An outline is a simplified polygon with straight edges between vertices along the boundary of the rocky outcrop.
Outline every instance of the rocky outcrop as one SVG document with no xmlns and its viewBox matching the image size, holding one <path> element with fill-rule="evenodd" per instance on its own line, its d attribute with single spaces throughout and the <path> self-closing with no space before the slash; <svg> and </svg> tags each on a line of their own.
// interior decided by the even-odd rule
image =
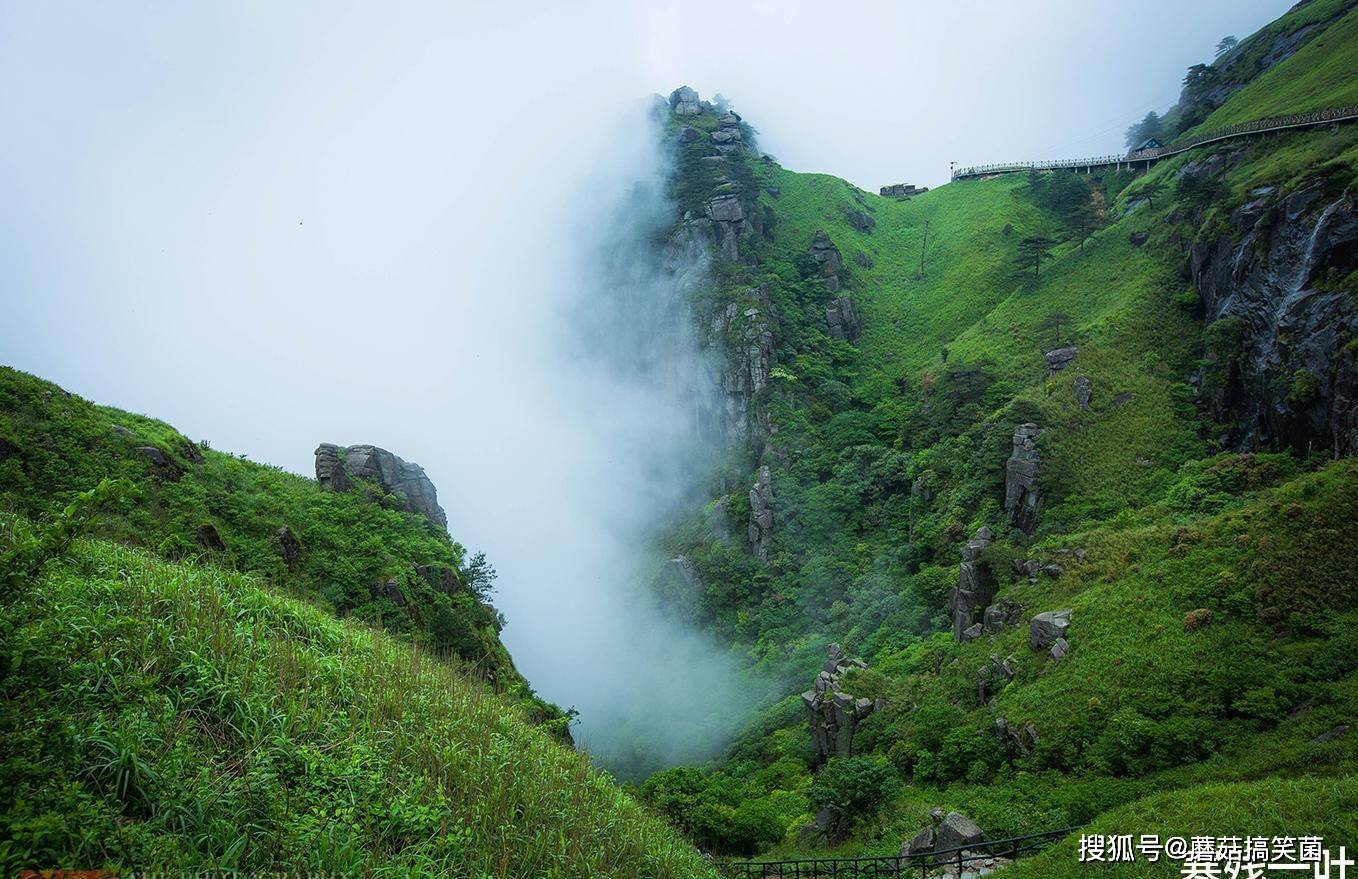
<svg viewBox="0 0 1358 879">
<path fill-rule="evenodd" d="M 1073 611 L 1069 609 L 1058 610 L 1040 613 L 1034 616 L 1030 623 L 1030 647 L 1034 650 L 1050 649 L 1059 641 L 1064 641 L 1069 628 Z"/>
<path fill-rule="evenodd" d="M 983 632 L 987 634 L 997 634 L 1005 629 L 1018 623 L 1021 618 L 1024 609 L 1022 605 L 1009 599 L 999 599 L 985 608 L 982 615 Z"/>
<path fill-rule="evenodd" d="M 750 552 L 762 561 L 767 561 L 773 534 L 773 524 L 771 471 L 769 465 L 760 465 L 757 478 L 749 494 L 751 511 L 749 529 Z"/>
<path fill-rule="evenodd" d="M 741 119 L 739 115 L 732 112 L 727 112 L 717 119 L 719 127 L 710 136 L 715 149 L 720 153 L 729 153 L 744 150 L 746 146 L 741 126 Z"/>
<path fill-rule="evenodd" d="M 949 610 L 952 621 L 953 637 L 958 641 L 972 640 L 981 634 L 980 616 L 993 601 L 997 587 L 997 582 L 991 567 L 982 557 L 983 552 L 994 543 L 989 528 L 982 527 L 964 547 L 962 551 L 963 560 L 959 569 L 958 583 L 951 591 L 949 597 Z"/>
<path fill-rule="evenodd" d="M 226 546 L 215 527 L 209 523 L 199 525 L 196 534 L 198 544 L 207 551 L 222 552 L 226 551 Z"/>
<path fill-rule="evenodd" d="M 303 548 L 300 541 L 288 526 L 281 526 L 275 534 L 275 544 L 286 566 L 290 569 L 295 569 L 302 561 Z"/>
<path fill-rule="evenodd" d="M 856 342 L 861 333 L 861 322 L 854 302 L 850 296 L 840 296 L 833 300 L 825 311 L 829 335 L 833 339 L 852 342 Z"/>
<path fill-rule="evenodd" d="M 351 477 L 376 482 L 384 492 L 397 498 L 401 509 L 422 515 L 442 528 L 447 528 L 446 515 L 438 503 L 436 489 L 420 465 L 405 461 L 387 450 L 371 445 L 356 445 L 342 449 L 332 444 L 321 444 L 315 451 L 316 478 L 323 490 L 346 491 L 352 488 Z"/>
<path fill-rule="evenodd" d="M 683 589 L 691 594 L 701 594 L 704 584 L 701 575 L 693 561 L 687 555 L 680 555 L 668 561 L 671 573 L 675 580 Z"/>
<path fill-rule="evenodd" d="M 671 93 L 668 101 L 671 111 L 678 116 L 697 116 L 703 112 L 704 106 L 695 90 L 687 86 L 681 86 Z"/>
<path fill-rule="evenodd" d="M 341 492 L 349 491 L 352 486 L 340 459 L 340 448 L 332 444 L 321 444 L 315 451 L 315 472 L 317 481 L 321 489 L 330 491 Z"/>
<path fill-rule="evenodd" d="M 1091 380 L 1082 373 L 1076 375 L 1072 384 L 1073 394 L 1080 409 L 1086 411 L 1090 408 L 1090 404 L 1092 399 L 1093 387 Z"/>
<path fill-rule="evenodd" d="M 1013 450 L 1006 464 L 1006 485 L 1005 510 L 1010 522 L 1025 533 L 1031 534 L 1036 528 L 1042 504 L 1038 483 L 1038 477 L 1041 459 L 1036 445 L 1042 429 L 1033 423 L 1025 423 L 1016 427 L 1013 437 Z"/>
<path fill-rule="evenodd" d="M 875 226 L 875 219 L 870 215 L 863 211 L 847 207 L 842 210 L 845 217 L 850 226 L 857 231 L 866 234 L 870 234 Z"/>
<path fill-rule="evenodd" d="M 1062 370 L 1072 362 L 1080 354 L 1077 346 L 1064 346 L 1045 353 L 1044 357 L 1048 371 L 1054 372 Z"/>
<path fill-rule="evenodd" d="M 1200 398 L 1211 420 L 1230 426 L 1224 441 L 1233 448 L 1246 451 L 1277 444 L 1303 454 L 1325 448 L 1337 457 L 1358 453 L 1358 362 L 1351 341 L 1358 336 L 1358 303 L 1338 282 L 1358 269 L 1358 194 L 1352 186 L 1339 193 L 1326 181 L 1318 180 L 1283 195 L 1269 187 L 1255 191 L 1261 195 L 1232 213 L 1230 230 L 1192 247 L 1189 272 L 1202 298 L 1207 326 L 1206 364 L 1198 377 Z"/>
<path fill-rule="evenodd" d="M 995 718 L 995 735 L 1005 749 L 1007 758 L 1011 761 L 1020 756 L 1029 756 L 1038 741 L 1038 732 L 1036 726 L 1031 723 L 1020 726 L 1010 723 L 1004 716 Z"/>
<path fill-rule="evenodd" d="M 927 192 L 929 187 L 917 187 L 912 184 L 899 183 L 883 186 L 879 190 L 880 195 L 884 197 L 894 197 L 898 198 L 909 197 Z"/>
<path fill-rule="evenodd" d="M 401 608 L 405 608 L 408 602 L 402 590 L 400 589 L 398 579 L 394 577 L 384 577 L 376 580 L 370 586 L 370 590 L 374 597 L 385 598 Z"/>
<path fill-rule="evenodd" d="M 851 757 L 853 737 L 858 724 L 881 706 L 872 699 L 856 697 L 840 689 L 844 673 L 852 668 L 868 668 L 862 660 L 847 658 L 839 644 L 831 644 L 827 649 L 827 660 L 822 670 L 813 683 L 813 688 L 801 694 L 817 762 L 823 762 L 832 756 Z"/>
<path fill-rule="evenodd" d="M 809 249 L 810 255 L 820 268 L 821 275 L 829 291 L 833 293 L 838 292 L 841 286 L 839 274 L 843 268 L 843 260 L 840 252 L 823 230 L 817 230 Z"/>
<path fill-rule="evenodd" d="M 1015 677 L 1017 669 L 1017 659 L 1011 655 L 1002 660 L 997 654 L 992 654 L 987 663 L 978 669 L 978 698 L 982 705 Z"/>
<path fill-rule="evenodd" d="M 429 564 L 413 564 L 412 568 L 415 574 L 437 590 L 450 596 L 456 593 L 460 587 L 460 579 L 456 570 L 445 565 Z"/>
</svg>

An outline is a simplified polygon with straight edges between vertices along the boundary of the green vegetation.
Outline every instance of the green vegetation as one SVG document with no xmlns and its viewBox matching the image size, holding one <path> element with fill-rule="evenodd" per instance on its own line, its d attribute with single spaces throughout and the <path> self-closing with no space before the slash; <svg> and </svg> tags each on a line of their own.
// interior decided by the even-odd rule
<svg viewBox="0 0 1358 879">
<path fill-rule="evenodd" d="M 663 551 L 692 560 L 704 587 L 681 604 L 789 694 L 763 710 L 718 762 L 654 775 L 640 792 L 707 848 L 772 858 L 824 853 L 827 843 L 808 824 L 822 805 L 845 807 L 851 834 L 833 854 L 894 854 L 936 807 L 966 811 L 994 838 L 1086 822 L 1127 833 L 1166 827 L 1321 834 L 1335 842 L 1353 840 L 1352 796 L 1343 790 L 1358 769 L 1358 736 L 1327 733 L 1352 724 L 1358 699 L 1357 618 L 1358 468 L 1353 461 L 1225 449 L 1203 403 L 1240 353 L 1245 327 L 1234 317 L 1207 326 L 1185 268 L 1190 247 L 1231 233 L 1231 213 L 1247 201 L 1324 179 L 1335 194 L 1355 180 L 1358 127 L 1273 135 L 1234 144 L 1213 164 L 1201 150 L 1141 172 L 1013 174 L 946 186 L 908 199 L 880 198 L 827 175 L 793 173 L 770 162 L 734 155 L 735 180 L 755 179 L 763 234 L 741 240 L 743 264 L 723 263 L 703 307 L 768 308 L 777 361 L 757 402 L 777 431 L 736 455 L 717 480 L 725 500 L 671 532 Z M 1222 69 L 1248 83 L 1218 111 L 1229 121 L 1353 102 L 1353 3 L 1315 1 L 1221 55 Z M 844 689 L 885 703 L 856 727 L 852 756 L 818 765 L 798 693 L 812 684 L 832 640 L 871 666 Z M 952 639 L 946 610 L 964 542 L 984 524 L 997 539 L 984 558 L 999 579 L 999 596 L 1024 608 L 1018 625 L 964 644 Z M 1002 505 L 1015 426 L 1040 424 L 1042 514 L 1031 536 L 1012 527 Z M 773 538 L 767 564 L 751 558 L 745 538 L 756 461 L 772 471 Z M 1029 648 L 1027 620 L 1036 612 L 1072 608 L 1070 651 L 1060 660 Z M 829 338 L 825 310 L 847 294 L 863 320 L 855 343 Z M 1278 392 L 1298 412 L 1324 393 L 1323 377 L 1301 369 Z M 834 293 L 807 249 L 821 230 L 843 256 Z M 1301 52 L 1268 70 L 1259 47 L 1311 24 Z M 992 657 L 1014 656 L 1014 679 L 977 686 Z M 1077 871 L 1069 842 L 1041 861 L 1053 876 Z M 1302 92 L 1313 106 L 1258 107 L 1259 96 Z M 1049 370 L 1043 353 L 1071 344 L 1079 353 L 1064 370 Z M 1060 565 L 1057 575 L 1018 576 L 1012 561 Z M 1259 799 L 1217 810 L 1209 801 L 1230 791 Z M 1011 730 L 1035 729 L 1035 741 L 997 734 L 998 718 Z M 725 510 L 729 538 L 711 524 Z"/>
<path fill-rule="evenodd" d="M 144 551 L 92 539 L 75 543 L 67 556 L 56 552 L 94 503 L 115 501 L 125 487 L 108 484 L 49 526 L 10 515 L 0 518 L 0 555 L 32 561 L 21 584 L 0 600 L 0 741 L 4 741 L 0 786 L 9 794 L 0 808 L 0 869 L 153 866 L 163 870 L 317 870 L 353 875 L 396 876 L 689 877 L 712 875 L 692 848 L 568 748 L 528 722 L 522 703 L 496 695 L 474 670 L 433 656 L 402 639 L 332 617 L 263 587 L 257 578 L 190 561 L 166 562 Z"/>
<path fill-rule="evenodd" d="M 0 463 L 0 508 L 41 520 L 105 478 L 125 478 L 140 487 L 138 504 L 99 517 L 93 524 L 96 535 L 149 549 L 168 559 L 201 558 L 229 569 L 250 572 L 272 584 L 341 614 L 413 637 L 428 646 L 479 664 L 487 676 L 523 686 L 498 639 L 499 615 L 482 601 L 488 569 L 483 558 L 471 558 L 444 530 L 420 516 L 397 510 L 377 485 L 365 484 L 349 493 L 324 492 L 311 480 L 197 444 L 162 422 L 85 401 L 50 383 L 0 366 L 0 442 L 6 450 Z M 451 570 L 458 585 L 451 592 L 417 572 L 416 564 Z M 371 584 L 395 578 L 408 605 L 402 607 Z M 290 562 L 280 543 L 280 528 L 297 538 L 298 556 Z M 138 448 L 151 448 L 164 463 L 156 463 Z"/>
</svg>

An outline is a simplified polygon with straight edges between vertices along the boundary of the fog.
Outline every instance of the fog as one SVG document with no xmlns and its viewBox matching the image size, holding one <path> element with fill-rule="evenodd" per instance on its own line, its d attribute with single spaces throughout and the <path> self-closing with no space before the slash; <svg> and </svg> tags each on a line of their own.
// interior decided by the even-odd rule
<svg viewBox="0 0 1358 879">
<path fill-rule="evenodd" d="M 377 443 L 427 467 L 458 541 L 487 553 L 501 574 L 496 602 L 510 620 L 504 636 L 521 669 L 546 698 L 580 709 L 583 744 L 616 758 L 621 740 L 644 740 L 661 762 L 694 759 L 726 735 L 707 712 L 735 721 L 756 697 L 722 649 L 652 612 L 641 584 L 653 528 L 684 504 L 715 449 L 695 441 L 692 421 L 711 368 L 675 316 L 702 260 L 689 254 L 659 265 L 641 243 L 665 210 L 656 182 L 664 167 L 645 122 L 646 97 L 684 83 L 728 96 L 760 131 L 760 143 L 791 168 L 833 172 L 862 185 L 944 182 L 948 164 L 1115 151 L 1127 124 L 1174 101 L 1182 68 L 1207 58 L 1220 35 L 1245 35 L 1287 6 L 1262 0 L 1120 3 L 764 3 L 485 2 L 380 4 L 0 3 L 0 361 L 41 375 L 95 400 L 154 415 L 213 445 L 309 475 L 317 442 Z"/>
</svg>

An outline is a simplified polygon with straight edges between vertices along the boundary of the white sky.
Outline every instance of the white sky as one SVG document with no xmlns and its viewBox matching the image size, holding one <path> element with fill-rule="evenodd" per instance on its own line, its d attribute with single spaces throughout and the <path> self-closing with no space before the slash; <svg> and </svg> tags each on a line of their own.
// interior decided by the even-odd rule
<svg viewBox="0 0 1358 879">
<path fill-rule="evenodd" d="M 618 123 L 641 98 L 683 84 L 726 95 L 760 132 L 763 146 L 791 168 L 835 173 L 869 189 L 888 182 L 942 183 L 951 159 L 964 163 L 1102 153 L 1120 148 L 1127 124 L 1174 101 L 1184 68 L 1208 58 L 1222 34 L 1246 35 L 1287 8 L 1278 0 L 775 3 L 690 2 L 192 3 L 0 2 L 0 361 L 46 377 L 88 398 L 157 416 L 218 447 L 309 474 L 317 442 L 375 442 L 427 467 L 460 541 L 488 551 L 501 573 L 500 605 L 510 614 L 509 644 L 522 657 L 545 630 L 544 609 L 572 599 L 544 581 L 543 546 L 579 497 L 561 493 L 562 473 L 595 469 L 586 440 L 553 436 L 551 383 L 542 380 L 539 348 L 550 335 L 562 287 L 603 203 L 636 167 L 636 131 Z M 547 659 L 533 658 L 527 672 L 542 680 Z"/>
</svg>

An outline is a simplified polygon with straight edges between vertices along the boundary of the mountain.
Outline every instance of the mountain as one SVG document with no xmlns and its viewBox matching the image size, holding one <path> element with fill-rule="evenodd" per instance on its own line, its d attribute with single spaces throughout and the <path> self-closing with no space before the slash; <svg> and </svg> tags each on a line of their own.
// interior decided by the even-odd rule
<svg viewBox="0 0 1358 879">
<path fill-rule="evenodd" d="M 93 869 L 151 865 L 166 870 L 305 868 L 347 874 L 488 876 L 709 876 L 694 848 L 638 805 L 569 746 L 568 715 L 533 695 L 498 640 L 499 615 L 483 599 L 494 570 L 449 538 L 432 484 L 418 467 L 374 446 L 319 447 L 317 482 L 194 443 L 163 422 L 96 405 L 22 372 L 0 368 L 0 790 L 0 861 L 6 874 L 25 869 Z"/>
<path fill-rule="evenodd" d="M 748 121 L 682 87 L 656 108 L 675 162 L 671 243 L 701 239 L 714 258 L 709 290 L 694 300 L 695 320 L 722 367 L 723 421 L 730 447 L 706 509 L 671 528 L 654 586 L 674 608 L 745 653 L 752 673 L 782 681 L 784 698 L 764 708 L 718 762 L 654 774 L 641 793 L 703 846 L 730 854 L 895 854 L 941 811 L 963 811 L 992 839 L 1081 824 L 1127 833 L 1202 830 L 1241 834 L 1266 825 L 1357 841 L 1351 786 L 1357 764 L 1358 463 L 1358 124 L 1336 124 L 1219 142 L 1153 164 L 998 175 L 925 190 L 898 183 L 871 194 L 831 175 L 792 173 L 758 150 Z M 1302 3 L 1218 63 L 1222 89 L 1194 133 L 1264 117 L 1354 104 L 1354 3 Z M 1073 870 L 1069 845 L 1042 861 L 1053 876 Z M 1247 799 L 1217 810 L 1211 796 L 1233 789 Z"/>
</svg>

